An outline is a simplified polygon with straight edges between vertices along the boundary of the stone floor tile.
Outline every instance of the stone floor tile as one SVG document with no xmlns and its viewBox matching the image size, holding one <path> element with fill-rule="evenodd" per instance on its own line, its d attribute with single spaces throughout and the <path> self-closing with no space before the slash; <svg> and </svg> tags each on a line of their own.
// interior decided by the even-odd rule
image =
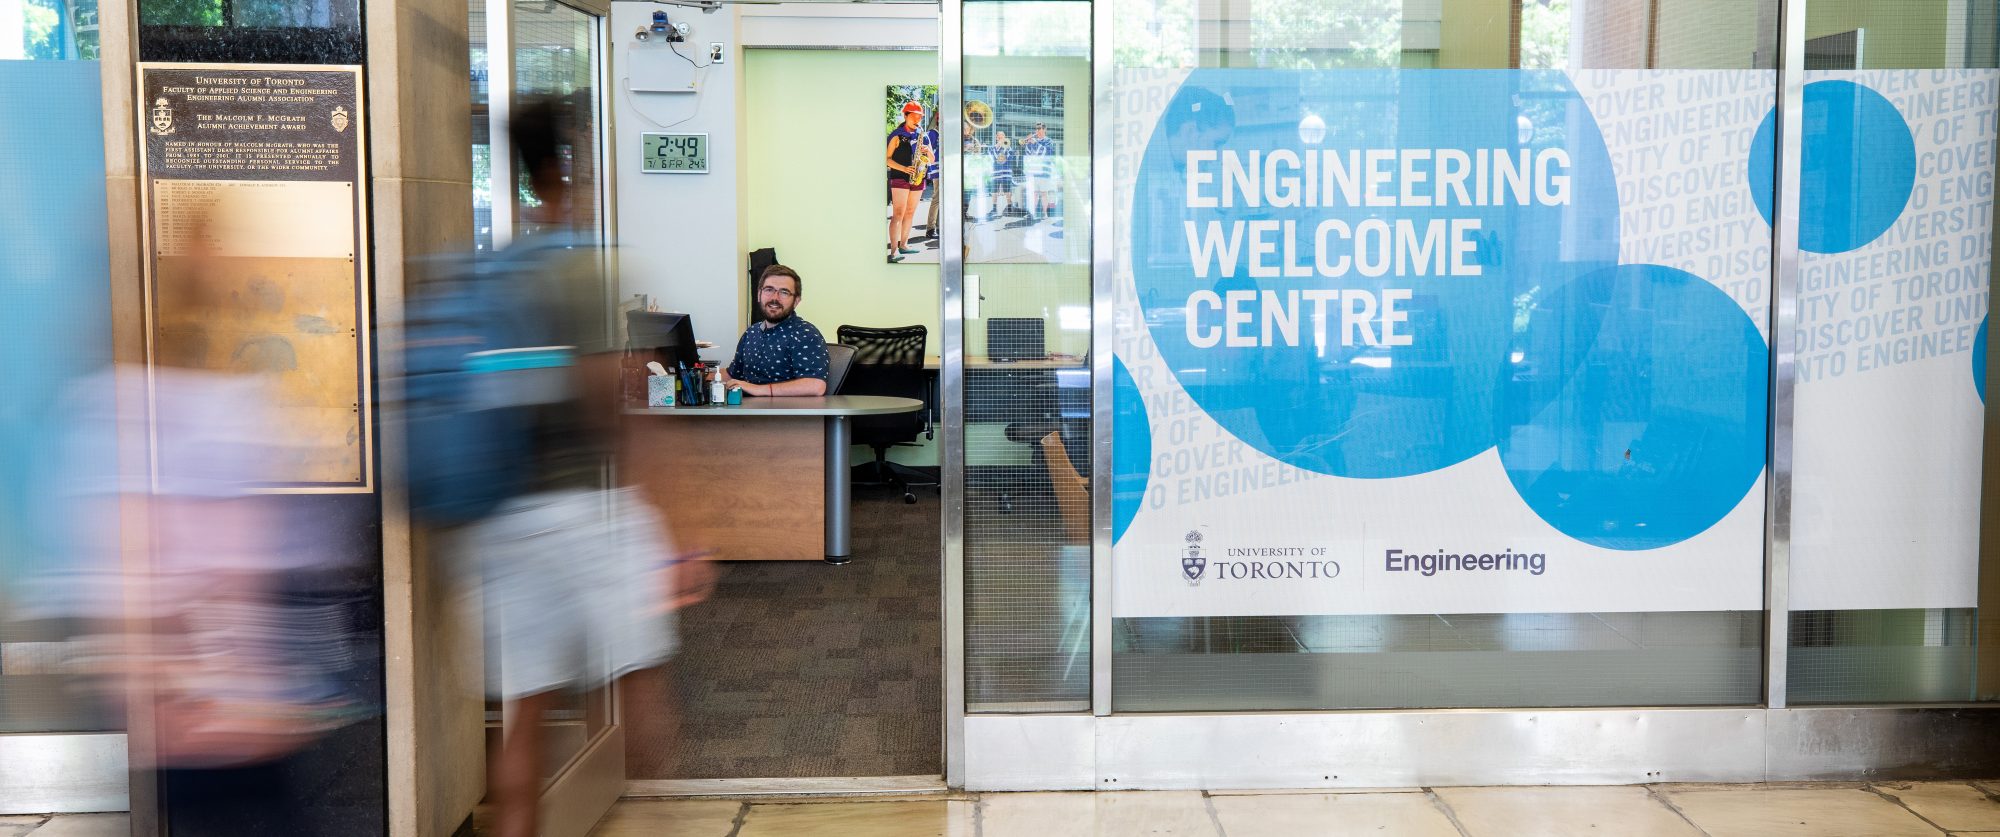
<svg viewBox="0 0 2000 837">
<path fill-rule="evenodd" d="M 1212 790 L 1207 792 L 1210 797 L 1231 796 L 1282 795 L 1398 794 L 1409 793 L 1425 793 L 1422 787 L 1386 787 L 1380 788 L 1265 789 Z"/>
<path fill-rule="evenodd" d="M 756 799 L 757 803 L 788 804 L 845 804 L 865 802 L 937 801 L 958 801 L 971 802 L 978 795 L 961 791 L 949 791 L 940 793 L 879 794 L 859 794 L 768 797 Z"/>
<path fill-rule="evenodd" d="M 1458 830 L 1427 793 L 1386 793 L 1382 794 L 1345 794 L 1216 796 L 1210 800 L 1227 837 L 1297 837 L 1302 834 L 1317 837 L 1351 837 L 1391 835 L 1398 837 L 1458 837 Z"/>
<path fill-rule="evenodd" d="M 1093 837 L 1097 834 L 1098 794 L 1086 792 L 1069 793 L 987 793 L 980 796 L 978 807 L 981 837 Z"/>
<path fill-rule="evenodd" d="M 39 828 L 28 833 L 35 837 L 128 837 L 131 829 L 129 815 L 124 813 L 109 814 L 80 814 L 55 816 Z"/>
<path fill-rule="evenodd" d="M 1437 793 L 1472 837 L 1607 837 L 1702 837 L 1700 832 L 1643 787 L 1478 787 L 1435 789 Z"/>
<path fill-rule="evenodd" d="M 22 837 L 40 826 L 47 817 L 40 815 L 31 816 L 0 816 L 0 837 Z"/>
<path fill-rule="evenodd" d="M 1207 801 L 1198 791 L 1169 791 L 1165 792 L 1108 792 L 1098 794 L 1096 829 L 1097 835 L 1147 835 L 1151 837 L 1221 837 L 1208 810 Z"/>
<path fill-rule="evenodd" d="M 974 830 L 972 802 L 928 799 L 924 801 L 869 802 L 864 801 L 799 804 L 777 803 L 752 803 L 737 837 L 853 837 L 858 834 L 873 837 L 972 837 Z"/>
<path fill-rule="evenodd" d="M 741 802 L 725 800 L 630 799 L 619 802 L 591 833 L 591 837 L 728 837 L 743 806 Z"/>
<path fill-rule="evenodd" d="M 1935 837 L 1942 833 L 1895 803 L 1862 789 L 1830 788 L 1766 788 L 1748 786 L 1734 789 L 1666 790 L 1661 793 L 1712 837 Z"/>
<path fill-rule="evenodd" d="M 1965 783 L 1939 782 L 1885 783 L 1873 786 L 1878 792 L 1894 797 L 1907 807 L 1934 824 L 1949 831 L 2000 831 L 2000 802 L 1986 792 Z"/>
</svg>

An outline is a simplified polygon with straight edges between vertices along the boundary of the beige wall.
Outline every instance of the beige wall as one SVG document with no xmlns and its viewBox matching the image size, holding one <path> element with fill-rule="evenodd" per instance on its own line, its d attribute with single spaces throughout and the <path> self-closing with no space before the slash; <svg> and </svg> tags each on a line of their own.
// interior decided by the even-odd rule
<svg viewBox="0 0 2000 837">
<path fill-rule="evenodd" d="M 135 7 L 111 2 L 99 8 L 99 30 L 107 209 L 107 242 L 110 289 L 112 357 L 119 364 L 145 363 L 144 296 L 141 256 L 140 209 L 135 114 L 137 39 Z M 147 532 L 151 530 L 144 503 L 131 500 L 120 502 L 120 560 L 126 567 L 147 565 Z M 159 795 L 149 773 L 134 770 L 128 788 L 131 834 L 158 833 Z M 151 712 L 131 711 L 126 716 L 127 756 L 129 764 L 145 764 L 153 761 L 156 735 Z M 121 444 L 118 453 L 122 473 L 138 472 L 132 458 L 148 456 L 145 450 Z M 125 695 L 129 707 L 150 706 L 151 697 L 136 688 Z M 133 407 L 120 404 L 121 413 Z"/>
<path fill-rule="evenodd" d="M 388 403 L 402 367 L 397 352 L 404 295 L 417 260 L 431 253 L 469 250 L 472 230 L 467 5 L 443 0 L 368 0 L 366 7 L 375 308 L 378 324 L 377 375 Z M 385 655 L 389 824 L 393 837 L 449 837 L 466 818 L 484 793 L 483 662 L 476 618 L 462 611 L 439 561 L 409 526 L 402 486 L 395 480 L 404 442 L 394 422 L 382 422 Z"/>
</svg>

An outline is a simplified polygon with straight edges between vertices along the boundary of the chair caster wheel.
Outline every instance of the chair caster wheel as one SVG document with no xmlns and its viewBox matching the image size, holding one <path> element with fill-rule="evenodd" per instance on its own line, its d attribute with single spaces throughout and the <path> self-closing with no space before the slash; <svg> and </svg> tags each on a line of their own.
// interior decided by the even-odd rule
<svg viewBox="0 0 2000 837">
<path fill-rule="evenodd" d="M 913 493 L 906 492 L 903 496 L 903 500 L 905 504 L 914 504 L 918 501 Z"/>
</svg>

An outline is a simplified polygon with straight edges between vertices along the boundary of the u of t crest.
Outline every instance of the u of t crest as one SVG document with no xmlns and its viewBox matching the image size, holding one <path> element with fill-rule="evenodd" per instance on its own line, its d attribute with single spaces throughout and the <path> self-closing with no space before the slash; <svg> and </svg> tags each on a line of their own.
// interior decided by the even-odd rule
<svg viewBox="0 0 2000 837">
<path fill-rule="evenodd" d="M 1191 585 L 1199 585 L 1205 572 L 1206 560 L 1201 542 L 1203 537 L 1199 530 L 1190 530 L 1185 537 L 1186 544 L 1183 550 L 1181 560 L 1181 572 L 1186 581 Z"/>
</svg>

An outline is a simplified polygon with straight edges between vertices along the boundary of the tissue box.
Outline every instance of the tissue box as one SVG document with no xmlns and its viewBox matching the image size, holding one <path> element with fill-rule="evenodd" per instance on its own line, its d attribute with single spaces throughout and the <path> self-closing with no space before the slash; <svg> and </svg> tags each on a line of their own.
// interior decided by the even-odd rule
<svg viewBox="0 0 2000 837">
<path fill-rule="evenodd" d="M 654 407 L 666 407 L 675 406 L 674 393 L 675 377 L 668 375 L 649 375 L 647 379 L 647 405 Z"/>
</svg>

